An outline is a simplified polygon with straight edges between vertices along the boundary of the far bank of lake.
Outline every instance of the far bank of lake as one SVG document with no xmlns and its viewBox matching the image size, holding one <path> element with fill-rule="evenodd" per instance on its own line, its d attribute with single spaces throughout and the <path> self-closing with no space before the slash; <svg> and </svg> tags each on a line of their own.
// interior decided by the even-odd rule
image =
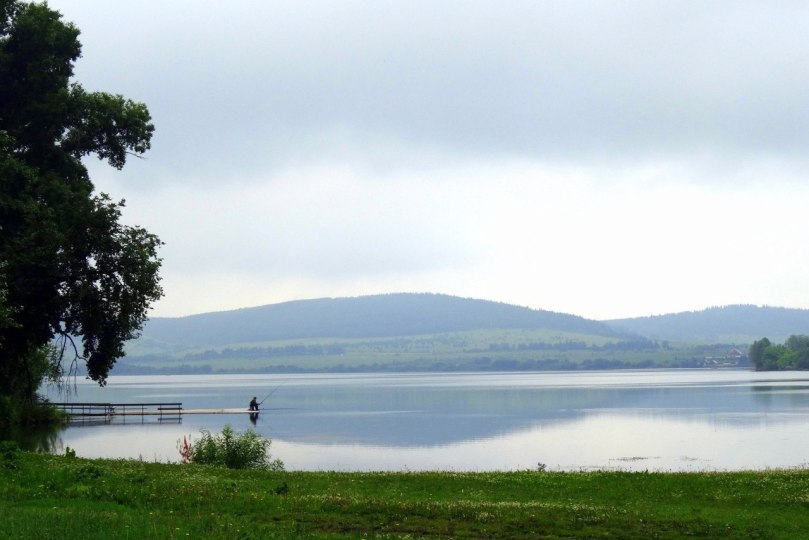
<svg viewBox="0 0 809 540">
<path fill-rule="evenodd" d="M 639 370 L 629 371 L 466 373 L 113 376 L 105 389 L 81 380 L 68 400 L 108 402 L 179 401 L 186 408 L 244 408 L 254 394 L 260 400 L 269 394 L 254 425 L 247 415 L 207 415 L 183 417 L 179 422 L 128 418 L 101 425 L 72 425 L 52 438 L 53 452 L 63 452 L 68 445 L 82 457 L 118 457 L 177 462 L 176 442 L 184 436 L 198 437 L 201 429 L 219 432 L 227 422 L 239 432 L 250 428 L 273 440 L 272 453 L 293 470 L 457 470 L 470 471 L 531 469 L 544 466 L 552 470 L 612 469 L 633 470 L 734 470 L 805 466 L 809 441 L 809 372 L 754 372 L 743 370 Z M 51 392 L 53 401 L 66 399 Z"/>
</svg>

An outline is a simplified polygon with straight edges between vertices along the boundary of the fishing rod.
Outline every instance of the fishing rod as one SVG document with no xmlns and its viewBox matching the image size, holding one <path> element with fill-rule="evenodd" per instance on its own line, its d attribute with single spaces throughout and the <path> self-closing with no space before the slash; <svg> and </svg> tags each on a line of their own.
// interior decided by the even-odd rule
<svg viewBox="0 0 809 540">
<path fill-rule="evenodd" d="M 277 386 L 258 403 L 259 406 L 275 392 L 283 383 L 283 382 Z"/>
</svg>

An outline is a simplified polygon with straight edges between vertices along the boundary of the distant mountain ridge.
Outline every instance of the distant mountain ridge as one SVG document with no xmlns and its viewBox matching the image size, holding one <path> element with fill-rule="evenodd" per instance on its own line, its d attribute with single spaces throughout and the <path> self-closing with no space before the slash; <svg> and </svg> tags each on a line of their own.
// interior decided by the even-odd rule
<svg viewBox="0 0 809 540">
<path fill-rule="evenodd" d="M 577 316 L 527 308 L 491 301 L 461 298 L 447 295 L 416 293 L 399 293 L 382 295 L 304 300 L 175 318 L 152 318 L 145 324 L 142 337 L 161 342 L 169 342 L 181 346 L 209 347 L 239 343 L 317 338 L 370 338 L 421 335 L 481 329 L 538 328 L 603 336 L 618 336 L 621 332 L 604 323 Z"/>
<path fill-rule="evenodd" d="M 655 316 L 596 321 L 577 316 L 483 300 L 463 298 L 439 294 L 397 293 L 368 296 L 303 300 L 174 318 L 153 318 L 146 322 L 141 339 L 171 349 L 206 348 L 249 343 L 320 338 L 344 339 L 386 338 L 489 329 L 541 329 L 598 336 L 627 338 L 640 337 L 653 340 L 698 343 L 722 343 L 746 345 L 765 336 L 777 344 L 793 334 L 809 334 L 809 310 L 747 305 L 736 305 Z"/>
<path fill-rule="evenodd" d="M 654 316 L 603 321 L 615 330 L 638 334 L 648 338 L 677 341 L 696 341 L 718 343 L 748 343 L 766 336 L 772 341 L 778 343 L 785 341 L 788 336 L 795 334 L 809 334 L 809 310 L 801 309 L 747 305 L 731 305 L 722 307 L 713 307 L 700 311 L 693 311 Z"/>
<path fill-rule="evenodd" d="M 736 305 L 674 314 L 596 322 L 577 316 L 481 300 L 434 294 L 399 293 L 371 296 L 304 300 L 175 318 L 153 318 L 146 323 L 141 337 L 127 345 L 127 357 L 116 365 L 116 374 L 354 372 L 451 371 L 512 371 L 602 369 L 687 368 L 747 365 L 744 354 L 753 342 L 764 337 L 781 344 L 791 334 L 809 334 L 809 310 Z"/>
</svg>

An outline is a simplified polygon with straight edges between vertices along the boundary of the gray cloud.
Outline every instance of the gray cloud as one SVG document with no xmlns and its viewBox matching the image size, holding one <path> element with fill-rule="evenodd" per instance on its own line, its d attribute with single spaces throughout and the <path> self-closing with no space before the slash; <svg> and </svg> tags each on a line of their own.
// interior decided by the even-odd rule
<svg viewBox="0 0 809 540">
<path fill-rule="evenodd" d="M 77 67 L 77 78 L 87 89 L 117 92 L 149 104 L 157 129 L 151 153 L 117 173 L 93 161 L 91 175 L 99 189 L 130 200 L 124 217 L 163 237 L 167 294 L 156 313 L 170 315 L 309 297 L 409 290 L 480 297 L 598 317 L 621 317 L 741 302 L 809 307 L 802 222 L 807 191 L 809 47 L 809 6 L 802 2 L 705 1 L 319 2 L 284 2 L 185 0 L 99 3 L 95 0 L 50 0 L 81 28 L 85 55 Z"/>
<path fill-rule="evenodd" d="M 559 161 L 652 159 L 664 154 L 682 156 L 709 154 L 731 159 L 752 154 L 802 159 L 809 142 L 805 126 L 809 120 L 809 42 L 804 37 L 809 7 L 802 3 L 718 2 L 391 2 L 241 2 L 231 3 L 174 1 L 131 4 L 51 3 L 79 25 L 91 47 L 78 72 L 86 84 L 131 95 L 150 104 L 158 128 L 153 155 L 168 164 L 172 179 L 244 174 L 253 175 L 293 164 L 347 160 L 396 168 L 432 159 L 437 151 L 446 159 L 491 156 Z"/>
</svg>

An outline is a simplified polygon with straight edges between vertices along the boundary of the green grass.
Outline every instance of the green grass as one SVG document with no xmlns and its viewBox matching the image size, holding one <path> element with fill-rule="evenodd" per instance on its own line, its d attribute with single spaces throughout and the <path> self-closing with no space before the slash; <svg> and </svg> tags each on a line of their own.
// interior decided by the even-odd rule
<svg viewBox="0 0 809 540">
<path fill-rule="evenodd" d="M 809 525 L 809 470 L 722 473 L 521 472 L 499 473 L 351 473 L 252 471 L 114 460 L 90 460 L 22 452 L 0 458 L 0 537 L 25 539 L 174 538 L 435 538 L 805 538 Z"/>
<path fill-rule="evenodd" d="M 349 346 L 366 347 L 376 350 L 383 348 L 392 348 L 397 350 L 429 347 L 431 351 L 436 349 L 453 350 L 460 348 L 487 348 L 490 343 L 508 343 L 512 345 L 535 342 L 552 343 L 561 343 L 569 341 L 581 341 L 589 345 L 600 345 L 619 342 L 620 338 L 544 329 L 483 329 L 431 334 L 391 337 L 363 338 L 312 338 L 230 343 L 222 346 L 182 348 L 173 351 L 162 344 L 142 337 L 127 343 L 127 354 L 133 355 L 150 354 L 175 354 L 196 353 L 211 349 L 220 351 L 227 348 L 256 347 L 281 347 L 291 345 L 324 345 L 341 344 Z"/>
<path fill-rule="evenodd" d="M 727 352 L 728 345 L 711 346 L 688 344 L 671 344 L 667 347 L 636 349 L 618 347 L 620 339 L 545 330 L 502 330 L 483 330 L 390 338 L 336 339 L 319 339 L 233 344 L 223 347 L 166 352 L 150 358 L 138 357 L 137 341 L 133 344 L 130 357 L 123 359 L 124 364 L 144 368 L 178 370 L 182 366 L 195 369 L 205 368 L 215 372 L 239 371 L 243 372 L 280 371 L 448 371 L 588 369 L 652 367 L 693 367 L 706 356 L 718 356 Z M 289 346 L 339 348 L 341 354 L 285 354 L 280 350 Z M 272 351 L 248 357 L 231 351 L 241 349 L 259 349 Z M 538 343 L 545 344 L 548 348 L 535 348 Z M 199 356 L 210 351 L 217 353 Z"/>
</svg>

